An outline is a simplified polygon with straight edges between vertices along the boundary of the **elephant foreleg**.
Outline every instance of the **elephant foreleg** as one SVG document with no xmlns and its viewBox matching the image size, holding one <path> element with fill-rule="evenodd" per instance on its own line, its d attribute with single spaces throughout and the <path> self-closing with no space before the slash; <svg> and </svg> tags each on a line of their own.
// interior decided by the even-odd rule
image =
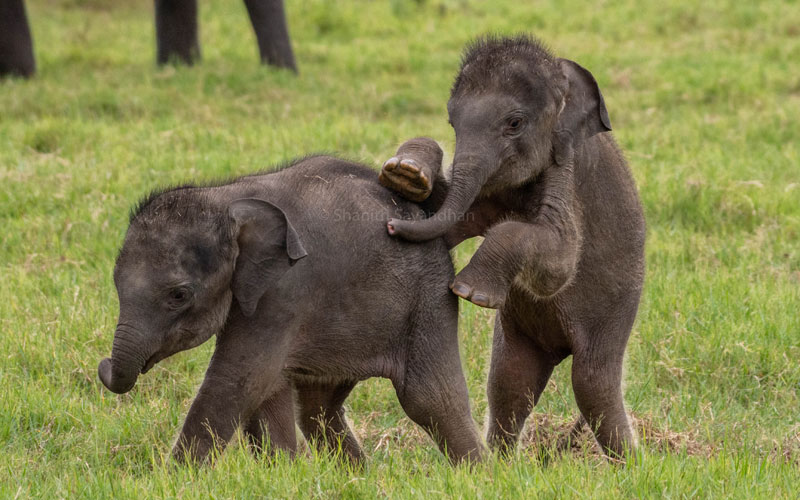
<svg viewBox="0 0 800 500">
<path fill-rule="evenodd" d="M 515 279 L 522 286 L 538 297 L 549 297 L 556 293 L 571 280 L 577 266 L 577 239 L 566 238 L 547 225 L 513 221 L 498 224 L 489 230 L 484 241 L 467 266 L 457 275 L 451 288 L 455 294 L 482 307 L 499 308 L 503 303 Z"/>
<path fill-rule="evenodd" d="M 497 308 L 503 303 L 512 283 L 516 283 L 537 297 L 544 298 L 553 296 L 571 281 L 576 271 L 582 236 L 573 208 L 574 200 L 572 168 L 568 167 L 555 167 L 545 171 L 537 181 L 544 191 L 540 205 L 530 220 L 511 220 L 494 225 L 486 232 L 484 241 L 467 266 L 457 275 L 452 287 L 454 293 L 482 307 Z"/>
<path fill-rule="evenodd" d="M 335 385 L 297 384 L 298 423 L 305 437 L 320 449 L 326 449 L 332 453 L 341 450 L 343 457 L 354 463 L 360 463 L 364 457 L 362 449 L 355 435 L 346 420 L 343 403 L 354 387 L 355 383 L 344 383 Z"/>
</svg>

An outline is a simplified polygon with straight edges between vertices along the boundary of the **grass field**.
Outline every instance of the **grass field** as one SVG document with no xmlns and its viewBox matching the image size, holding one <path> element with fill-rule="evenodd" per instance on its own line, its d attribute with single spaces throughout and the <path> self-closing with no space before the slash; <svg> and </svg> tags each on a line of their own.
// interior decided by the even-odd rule
<svg viewBox="0 0 800 500">
<path fill-rule="evenodd" d="M 685 1 L 637 2 L 422 0 L 342 1 L 286 0 L 300 76 L 260 66 L 243 2 L 200 0 L 203 61 L 197 67 L 156 68 L 151 1 L 28 0 L 40 73 L 31 81 L 0 81 L 0 464 L 0 498 L 238 498 L 265 497 L 332 498 L 421 497 L 489 498 L 624 497 L 798 498 L 800 494 L 800 58 L 800 5 L 796 2 Z M 453 139 L 444 108 L 463 44 L 486 31 L 504 33 L 528 31 L 543 37 L 558 53 L 591 68 L 603 90 L 617 139 L 628 155 L 648 219 L 647 276 L 640 314 L 627 351 L 626 400 L 643 435 L 638 464 L 622 468 L 601 460 L 588 438 L 569 453 L 540 460 L 577 412 L 570 389 L 568 360 L 559 367 L 534 414 L 519 454 L 507 462 L 494 458 L 473 469 L 451 467 L 422 432 L 405 418 L 387 380 L 371 380 L 359 386 L 349 400 L 350 415 L 371 460 L 357 471 L 310 452 L 296 460 L 256 461 L 244 446 L 232 444 L 214 466 L 197 469 L 172 466 L 168 452 L 206 367 L 214 342 L 162 362 L 127 395 L 117 396 L 104 389 L 95 374 L 98 361 L 109 353 L 118 308 L 111 273 L 131 205 L 148 190 L 166 184 L 244 174 L 311 151 L 334 151 L 377 167 L 404 139 L 418 135 L 436 136 L 452 153 Z M 462 301 L 460 335 L 475 417 L 482 423 L 486 413 L 485 388 L 493 313 Z M 474 240 L 455 250 L 457 265 L 464 265 L 475 248 Z"/>
</svg>

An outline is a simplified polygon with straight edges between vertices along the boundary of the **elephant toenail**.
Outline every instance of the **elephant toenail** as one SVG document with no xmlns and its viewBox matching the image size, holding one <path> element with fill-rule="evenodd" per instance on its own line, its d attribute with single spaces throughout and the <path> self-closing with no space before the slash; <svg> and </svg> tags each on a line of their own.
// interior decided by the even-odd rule
<svg viewBox="0 0 800 500">
<path fill-rule="evenodd" d="M 482 293 L 476 293 L 470 298 L 473 303 L 482 307 L 488 307 L 490 302 L 488 296 Z"/>
<path fill-rule="evenodd" d="M 452 291 L 457 295 L 463 298 L 469 298 L 470 293 L 471 289 L 466 285 L 458 283 L 454 283 L 451 287 Z"/>
<path fill-rule="evenodd" d="M 419 168 L 413 160 L 404 160 L 401 162 L 402 166 L 403 166 L 412 171 L 417 172 L 419 171 Z"/>
</svg>

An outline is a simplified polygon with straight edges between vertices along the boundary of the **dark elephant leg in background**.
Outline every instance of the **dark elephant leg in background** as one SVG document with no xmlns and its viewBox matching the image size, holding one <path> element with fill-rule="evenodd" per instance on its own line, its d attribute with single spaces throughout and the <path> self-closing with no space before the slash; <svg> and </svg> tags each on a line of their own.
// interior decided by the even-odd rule
<svg viewBox="0 0 800 500">
<path fill-rule="evenodd" d="M 297 69 L 291 45 L 284 8 L 282 0 L 245 0 L 245 4 L 249 14 L 256 36 L 259 47 L 261 62 L 279 67 L 288 68 L 297 73 Z"/>
<path fill-rule="evenodd" d="M 198 40 L 197 0 L 155 0 L 155 15 L 157 43 L 157 64 L 164 64 L 175 61 L 191 65 L 200 57 L 200 52 Z"/>
<path fill-rule="evenodd" d="M 293 389 L 288 383 L 284 387 L 264 401 L 250 418 L 244 430 L 253 451 L 257 454 L 265 452 L 272 456 L 279 450 L 285 450 L 291 457 L 296 453 L 297 447 L 295 424 Z"/>
<path fill-rule="evenodd" d="M 34 74 L 36 70 L 32 39 L 23 0 L 0 0 L 0 76 L 13 75 L 28 77 Z"/>
</svg>

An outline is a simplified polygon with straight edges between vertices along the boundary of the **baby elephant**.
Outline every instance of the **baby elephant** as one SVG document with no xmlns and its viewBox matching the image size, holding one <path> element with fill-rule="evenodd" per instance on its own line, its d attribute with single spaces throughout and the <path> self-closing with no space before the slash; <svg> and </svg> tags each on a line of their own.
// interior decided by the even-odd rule
<svg viewBox="0 0 800 500">
<path fill-rule="evenodd" d="M 482 307 L 498 308 L 488 387 L 490 417 L 488 440 L 492 446 L 506 450 L 514 445 L 524 422 L 545 387 L 554 367 L 569 355 L 573 355 L 572 382 L 578 407 L 607 453 L 619 455 L 636 442 L 623 405 L 621 382 L 624 352 L 637 310 L 643 283 L 645 224 L 635 185 L 623 157 L 609 132 L 610 122 L 602 94 L 590 72 L 573 61 L 554 57 L 536 40 L 520 37 L 482 40 L 467 50 L 447 107 L 456 138 L 454 161 L 449 181 L 440 174 L 442 152 L 430 138 L 407 141 L 383 167 L 381 183 L 424 205 L 430 216 L 423 220 L 391 220 L 387 230 L 407 240 L 426 241 L 443 235 L 450 246 L 475 236 L 485 236 L 483 243 L 451 285 L 454 293 Z"/>
<path fill-rule="evenodd" d="M 172 453 L 176 458 L 204 461 L 214 446 L 224 446 L 240 424 L 254 446 L 267 442 L 292 453 L 296 450 L 295 422 L 307 438 L 334 449 L 339 445 L 351 460 L 362 459 L 362 450 L 345 419 L 343 403 L 357 382 L 375 376 L 391 379 L 405 413 L 430 434 L 452 461 L 479 460 L 484 451 L 470 409 L 457 343 L 457 298 L 447 289 L 454 272 L 444 240 L 413 244 L 388 237 L 381 223 L 393 216 L 416 218 L 424 212 L 414 204 L 393 198 L 376 180 L 374 170 L 341 160 L 324 156 L 307 158 L 273 173 L 247 176 L 219 186 L 184 186 L 152 194 L 135 209 L 113 274 L 121 306 L 111 357 L 99 362 L 98 377 L 114 393 L 131 391 L 138 377 L 167 356 L 197 346 L 217 334 L 216 349 Z"/>
</svg>

